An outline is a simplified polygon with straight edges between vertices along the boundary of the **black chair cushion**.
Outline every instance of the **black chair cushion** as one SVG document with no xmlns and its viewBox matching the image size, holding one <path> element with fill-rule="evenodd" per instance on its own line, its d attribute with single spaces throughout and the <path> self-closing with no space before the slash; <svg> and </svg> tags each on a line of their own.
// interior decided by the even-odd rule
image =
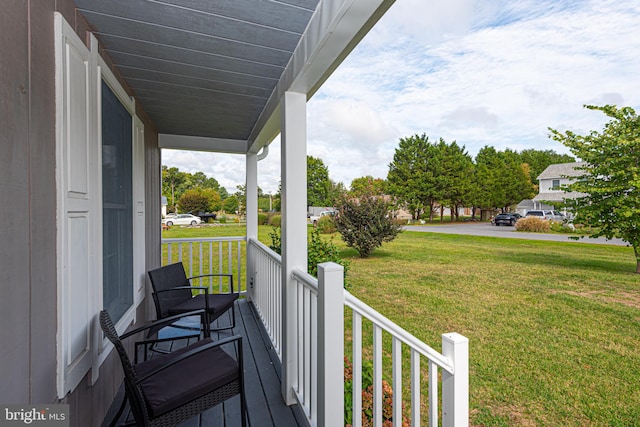
<svg viewBox="0 0 640 427">
<path fill-rule="evenodd" d="M 238 299 L 238 294 L 234 293 L 235 294 L 209 294 L 208 299 L 210 312 L 215 315 L 216 314 L 224 312 L 233 306 L 234 301 Z M 192 298 L 168 309 L 169 314 L 173 315 L 191 311 L 205 308 L 204 294 L 198 294 Z"/>
<path fill-rule="evenodd" d="M 148 404 L 151 416 L 155 418 L 233 381 L 240 378 L 240 374 L 238 364 L 232 357 L 219 347 L 215 347 L 186 359 L 171 366 L 143 381 L 140 385 Z M 139 378 L 163 365 L 168 361 L 190 350 L 212 342 L 211 338 L 207 338 L 184 348 L 168 354 L 158 355 L 148 361 L 133 366 Z"/>
</svg>

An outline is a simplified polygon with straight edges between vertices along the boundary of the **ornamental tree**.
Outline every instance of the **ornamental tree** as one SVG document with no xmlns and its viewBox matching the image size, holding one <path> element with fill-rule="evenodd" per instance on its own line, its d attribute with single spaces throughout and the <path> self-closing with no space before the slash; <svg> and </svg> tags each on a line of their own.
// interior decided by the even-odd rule
<svg viewBox="0 0 640 427">
<path fill-rule="evenodd" d="M 361 258 L 366 258 L 372 253 L 374 249 L 381 246 L 383 242 L 390 242 L 401 232 L 402 228 L 393 218 L 391 204 L 383 197 L 370 194 L 366 194 L 358 198 L 352 198 L 347 195 L 343 196 L 338 204 L 338 212 L 334 221 L 337 229 L 347 246 L 355 248 L 358 252 Z"/>
<path fill-rule="evenodd" d="M 590 237 L 621 238 L 633 247 L 636 260 L 636 273 L 640 273 L 640 118 L 632 108 L 628 107 L 619 108 L 611 105 L 601 106 L 585 105 L 588 109 L 601 111 L 611 119 L 601 132 L 592 131 L 587 135 L 578 135 L 570 131 L 563 133 L 550 128 L 550 137 L 568 147 L 572 153 L 587 164 L 583 167 L 575 168 L 583 171 L 583 175 L 568 185 L 563 186 L 563 190 L 584 193 L 584 197 L 564 200 L 576 213 L 576 221 L 596 228 L 597 232 Z"/>
</svg>

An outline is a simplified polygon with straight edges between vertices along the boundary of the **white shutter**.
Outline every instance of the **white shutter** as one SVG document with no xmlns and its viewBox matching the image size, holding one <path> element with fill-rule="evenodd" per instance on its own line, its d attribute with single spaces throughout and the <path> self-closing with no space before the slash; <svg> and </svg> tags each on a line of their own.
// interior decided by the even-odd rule
<svg viewBox="0 0 640 427">
<path fill-rule="evenodd" d="M 57 385 L 58 397 L 62 398 L 76 387 L 92 366 L 92 330 L 91 323 L 96 311 L 94 293 L 99 285 L 99 279 L 96 274 L 100 258 L 96 252 L 96 238 L 100 229 L 98 212 L 100 204 L 95 172 L 98 168 L 97 157 L 96 109 L 94 96 L 95 80 L 95 66 L 91 64 L 89 51 L 59 13 L 55 13 L 56 94 L 56 167 L 57 209 L 57 272 L 58 320 L 57 343 L 58 348 Z"/>
<path fill-rule="evenodd" d="M 134 205 L 133 210 L 134 219 L 133 228 L 133 247 L 134 297 L 134 306 L 136 307 L 141 303 L 145 296 L 146 271 L 145 258 L 145 227 L 146 223 L 145 218 L 145 170 L 144 147 L 144 126 L 140 119 L 135 116 L 133 130 L 133 150 L 132 163 L 133 169 L 132 173 L 133 185 L 133 201 Z"/>
</svg>

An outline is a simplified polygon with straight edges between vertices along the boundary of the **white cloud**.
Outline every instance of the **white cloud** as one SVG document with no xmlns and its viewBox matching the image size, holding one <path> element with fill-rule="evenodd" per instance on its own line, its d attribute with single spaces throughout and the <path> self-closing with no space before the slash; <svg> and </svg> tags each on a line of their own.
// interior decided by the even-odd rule
<svg viewBox="0 0 640 427">
<path fill-rule="evenodd" d="M 432 140 L 442 137 L 449 142 L 455 140 L 474 156 L 483 145 L 520 150 L 527 148 L 550 149 L 565 153 L 567 149 L 548 138 L 548 126 L 560 130 L 570 129 L 582 133 L 601 128 L 606 118 L 601 113 L 583 109 L 584 104 L 607 104 L 628 105 L 640 110 L 640 34 L 637 29 L 640 13 L 640 3 L 617 0 L 568 1 L 542 0 L 432 0 L 403 0 L 396 3 L 308 103 L 308 154 L 321 158 L 328 167 L 331 179 L 349 184 L 354 178 L 366 175 L 385 177 L 399 138 L 425 132 Z M 222 162 L 199 155 L 184 164 L 192 168 L 204 163 L 223 186 L 235 188 L 233 181 L 244 182 L 244 159 Z M 268 158 L 259 164 L 259 184 L 266 191 L 276 191 L 279 180 L 279 145 L 275 143 Z"/>
</svg>

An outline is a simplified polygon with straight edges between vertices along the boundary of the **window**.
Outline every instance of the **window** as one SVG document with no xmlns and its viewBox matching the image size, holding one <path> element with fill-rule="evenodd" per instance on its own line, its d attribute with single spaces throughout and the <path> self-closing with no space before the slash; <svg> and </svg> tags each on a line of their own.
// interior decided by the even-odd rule
<svg viewBox="0 0 640 427">
<path fill-rule="evenodd" d="M 553 180 L 552 181 L 552 190 L 559 190 L 560 188 L 560 181 L 559 179 L 555 179 Z"/>
<path fill-rule="evenodd" d="M 82 381 L 90 370 L 92 384 L 97 381 L 101 365 L 114 347 L 105 339 L 95 318 L 102 308 L 107 308 L 116 322 L 117 333 L 122 333 L 135 319 L 135 307 L 143 301 L 145 293 L 144 125 L 135 115 L 135 104 L 99 55 L 97 40 L 90 35 L 90 50 L 59 13 L 54 12 L 55 39 L 56 123 L 57 272 L 58 328 L 56 377 L 58 398 L 62 399 Z"/>
<path fill-rule="evenodd" d="M 109 312 L 116 323 L 133 303 L 132 279 L 133 275 L 133 218 L 132 195 L 132 116 L 103 80 L 102 85 L 102 190 L 103 212 L 103 305 Z"/>
</svg>

